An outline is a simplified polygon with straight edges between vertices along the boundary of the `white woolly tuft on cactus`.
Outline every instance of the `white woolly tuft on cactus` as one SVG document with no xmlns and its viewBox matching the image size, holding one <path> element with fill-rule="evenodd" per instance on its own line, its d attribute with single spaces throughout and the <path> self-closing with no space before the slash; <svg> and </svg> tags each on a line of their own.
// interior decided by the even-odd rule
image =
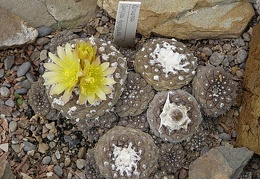
<svg viewBox="0 0 260 179">
<path fill-rule="evenodd" d="M 142 158 L 138 155 L 140 155 L 140 153 L 135 151 L 132 147 L 132 143 L 130 142 L 127 148 L 125 147 L 118 147 L 115 145 L 113 145 L 114 147 L 113 153 L 114 157 L 115 165 L 112 165 L 112 169 L 114 170 L 114 169 L 119 172 L 121 176 L 124 176 L 124 173 L 129 177 L 133 176 L 132 175 L 132 174 L 138 176 L 140 175 L 140 172 L 137 171 L 137 165 L 138 161 Z"/>
<path fill-rule="evenodd" d="M 188 113 L 186 113 L 190 110 L 186 107 L 180 104 L 181 105 L 175 105 L 177 104 L 173 102 L 172 104 L 170 101 L 169 96 L 171 93 L 172 92 L 168 92 L 168 95 L 165 103 L 163 109 L 162 113 L 160 115 L 160 120 L 161 118 L 159 129 L 158 131 L 160 132 L 161 127 L 164 126 L 168 128 L 170 132 L 174 130 L 184 129 L 187 130 L 188 126 L 188 125 L 191 121 L 192 120 L 188 117 Z"/>
</svg>

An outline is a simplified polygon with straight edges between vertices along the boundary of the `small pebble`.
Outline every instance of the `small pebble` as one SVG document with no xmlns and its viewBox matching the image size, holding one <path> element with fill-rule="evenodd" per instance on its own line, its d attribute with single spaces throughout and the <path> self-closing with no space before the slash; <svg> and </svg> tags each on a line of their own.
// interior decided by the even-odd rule
<svg viewBox="0 0 260 179">
<path fill-rule="evenodd" d="M 44 45 L 50 42 L 50 39 L 46 37 L 40 37 L 42 38 L 38 38 L 36 41 L 36 44 L 39 45 Z"/>
<path fill-rule="evenodd" d="M 4 75 L 4 69 L 0 69 L 0 77 L 1 79 Z"/>
<path fill-rule="evenodd" d="M 210 57 L 209 60 L 212 65 L 217 66 L 221 64 L 224 59 L 224 54 L 218 52 L 214 52 Z"/>
<path fill-rule="evenodd" d="M 12 144 L 11 147 L 15 153 L 20 153 L 20 145 L 18 144 Z"/>
<path fill-rule="evenodd" d="M 54 133 L 49 133 L 48 132 L 47 137 L 50 141 L 53 141 L 55 137 Z"/>
<path fill-rule="evenodd" d="M 82 169 L 85 165 L 85 160 L 83 159 L 77 159 L 76 164 L 76 165 L 78 169 Z"/>
<path fill-rule="evenodd" d="M 231 50 L 231 44 L 224 44 L 223 46 L 223 50 L 226 52 L 230 52 Z"/>
<path fill-rule="evenodd" d="M 49 144 L 50 148 L 54 148 L 56 145 L 56 143 L 54 142 L 50 142 Z"/>
<path fill-rule="evenodd" d="M 65 136 L 63 137 L 65 142 L 67 143 L 71 141 L 73 139 L 69 136 L 67 135 L 63 135 Z"/>
<path fill-rule="evenodd" d="M 49 148 L 48 144 L 41 142 L 40 141 L 38 148 L 38 150 L 39 152 L 44 154 L 45 153 L 46 153 Z"/>
<path fill-rule="evenodd" d="M 81 142 L 80 141 L 79 139 L 72 139 L 69 143 L 69 148 L 73 148 L 74 147 Z"/>
<path fill-rule="evenodd" d="M 21 86 L 19 87 L 30 89 L 31 87 L 31 82 L 27 79 L 24 80 L 17 83 L 17 85 Z"/>
<path fill-rule="evenodd" d="M 52 27 L 48 26 L 42 26 L 38 28 L 37 29 L 38 33 L 38 37 L 42 37 L 48 35 L 52 33 L 54 29 Z"/>
<path fill-rule="evenodd" d="M 188 173 L 187 170 L 183 169 L 182 168 L 179 175 L 179 179 L 186 179 L 188 177 Z M 167 179 L 167 176 L 166 177 Z M 163 176 L 163 178 L 164 178 L 164 177 Z"/>
<path fill-rule="evenodd" d="M 65 157 L 64 166 L 66 167 L 70 165 L 71 161 L 70 157 Z"/>
<path fill-rule="evenodd" d="M 237 135 L 236 131 L 232 131 L 231 136 L 232 138 L 236 138 L 237 136 Z"/>
<path fill-rule="evenodd" d="M 236 47 L 241 47 L 245 46 L 245 43 L 243 39 L 242 38 L 238 38 L 234 40 L 233 41 L 233 45 L 238 46 Z"/>
<path fill-rule="evenodd" d="M 239 50 L 237 53 L 237 59 L 236 57 L 235 61 L 236 64 L 240 64 L 244 62 L 245 62 L 245 61 L 247 58 L 248 54 L 246 50 L 242 49 L 243 50 Z"/>
<path fill-rule="evenodd" d="M 83 158 L 85 156 L 86 152 L 86 148 L 85 147 L 81 147 L 79 150 L 78 155 L 77 155 L 79 159 Z"/>
<path fill-rule="evenodd" d="M 0 90 L 0 92 L 1 96 L 5 97 L 9 97 L 10 93 L 10 92 L 9 88 L 5 87 L 1 87 Z"/>
<path fill-rule="evenodd" d="M 208 47 L 204 47 L 202 50 L 202 52 L 206 54 L 207 56 L 211 56 L 212 54 L 212 50 Z"/>
<path fill-rule="evenodd" d="M 18 125 L 16 121 L 11 121 L 9 124 L 9 128 L 10 132 L 13 132 L 17 130 L 17 127 Z"/>
<path fill-rule="evenodd" d="M 40 52 L 38 51 L 34 51 L 30 57 L 31 62 L 32 61 L 35 61 L 39 59 L 40 55 Z"/>
<path fill-rule="evenodd" d="M 40 53 L 40 61 L 42 61 L 48 58 L 47 55 L 47 50 L 42 50 Z"/>
<path fill-rule="evenodd" d="M 22 94 L 20 95 L 24 94 L 27 94 L 28 90 L 27 88 L 19 88 L 21 89 L 16 89 L 15 92 L 17 94 Z"/>
<path fill-rule="evenodd" d="M 106 16 L 102 16 L 101 19 L 102 22 L 105 23 L 109 21 L 109 18 Z"/>
<path fill-rule="evenodd" d="M 239 78 L 242 78 L 244 75 L 244 73 L 242 69 L 241 70 L 237 70 L 236 72 L 236 76 Z"/>
<path fill-rule="evenodd" d="M 220 135 L 219 133 L 219 136 L 222 140 L 227 141 L 228 141 L 232 138 L 231 137 L 229 134 L 225 133 L 221 133 Z"/>
<path fill-rule="evenodd" d="M 109 29 L 105 26 L 98 26 L 100 27 L 96 27 L 96 30 L 101 34 L 108 34 L 109 33 Z"/>
<path fill-rule="evenodd" d="M 10 107 L 14 107 L 15 105 L 14 101 L 12 100 L 14 99 L 9 98 L 9 99 L 5 101 L 5 105 L 9 106 Z"/>
<path fill-rule="evenodd" d="M 61 167 L 59 165 L 55 165 L 57 166 L 54 166 L 54 173 L 60 177 L 62 177 L 63 172 Z"/>
<path fill-rule="evenodd" d="M 31 63 L 29 62 L 25 62 L 23 63 L 19 66 L 19 67 L 17 71 L 17 76 L 20 77 L 24 75 L 28 72 L 31 67 Z"/>
<path fill-rule="evenodd" d="M 17 110 L 16 109 L 13 113 L 12 111 L 12 116 L 15 118 L 20 116 L 21 113 Z"/>
<path fill-rule="evenodd" d="M 37 81 L 37 77 L 33 74 L 31 72 L 27 72 L 29 73 L 26 73 L 26 78 L 30 81 L 28 82 L 32 83 Z"/>
<path fill-rule="evenodd" d="M 26 152 L 28 152 L 36 149 L 36 146 L 33 144 L 29 142 L 25 141 L 23 143 L 23 150 Z"/>
<path fill-rule="evenodd" d="M 12 56 L 9 55 L 5 57 L 4 62 L 4 69 L 6 70 L 10 70 L 14 63 L 14 58 L 16 57 Z"/>
<path fill-rule="evenodd" d="M 14 144 L 18 144 L 19 143 L 19 139 L 17 138 L 13 135 L 12 138 L 11 143 Z"/>
<path fill-rule="evenodd" d="M 229 62 L 227 58 L 226 58 L 222 61 L 222 65 L 225 67 L 229 67 Z"/>
<path fill-rule="evenodd" d="M 57 151 L 59 150 L 55 151 L 55 155 L 58 160 L 61 158 L 61 155 L 59 151 Z"/>
<path fill-rule="evenodd" d="M 251 39 L 251 37 L 249 33 L 247 32 L 243 33 L 242 35 L 245 42 L 249 42 Z"/>
<path fill-rule="evenodd" d="M 45 156 L 42 161 L 42 162 L 44 165 L 48 165 L 51 161 L 51 157 L 49 156 Z"/>
</svg>

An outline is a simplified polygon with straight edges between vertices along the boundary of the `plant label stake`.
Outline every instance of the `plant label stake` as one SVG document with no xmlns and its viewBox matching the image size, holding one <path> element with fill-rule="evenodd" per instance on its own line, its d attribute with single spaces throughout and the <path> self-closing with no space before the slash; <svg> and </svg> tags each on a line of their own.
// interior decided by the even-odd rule
<svg viewBox="0 0 260 179">
<path fill-rule="evenodd" d="M 137 26 L 138 19 L 140 8 L 141 2 L 120 1 L 119 1 L 118 9 L 116 19 L 114 34 L 114 41 L 118 46 L 125 47 L 130 47 L 134 45 Z"/>
</svg>

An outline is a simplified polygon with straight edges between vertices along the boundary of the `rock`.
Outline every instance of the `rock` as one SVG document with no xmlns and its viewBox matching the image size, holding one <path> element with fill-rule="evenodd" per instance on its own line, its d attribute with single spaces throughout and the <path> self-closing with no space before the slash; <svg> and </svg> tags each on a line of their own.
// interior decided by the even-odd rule
<svg viewBox="0 0 260 179">
<path fill-rule="evenodd" d="M 9 98 L 9 99 L 5 101 L 5 105 L 6 105 L 10 107 L 14 107 L 15 105 L 13 99 Z"/>
<path fill-rule="evenodd" d="M 40 142 L 38 147 L 38 151 L 41 153 L 46 153 L 46 152 L 49 148 L 48 144 L 41 142 Z"/>
<path fill-rule="evenodd" d="M 189 169 L 189 179 L 206 179 L 210 178 L 211 179 L 235 179 L 239 178 L 240 175 L 243 170 L 244 167 L 253 155 L 253 152 L 244 147 L 242 148 L 233 148 L 229 146 L 219 146 L 217 147 L 212 149 L 207 152 L 207 153 L 200 157 L 190 164 Z"/>
<path fill-rule="evenodd" d="M 40 61 L 42 61 L 48 58 L 47 54 L 47 50 L 42 50 L 40 53 Z"/>
<path fill-rule="evenodd" d="M 217 66 L 221 64 L 224 58 L 224 54 L 217 52 L 215 52 L 210 56 L 209 60 L 212 65 Z"/>
<path fill-rule="evenodd" d="M 240 36 L 244 29 L 255 13 L 255 12 L 251 4 L 246 1 L 228 0 L 230 1 L 222 0 L 213 1 L 205 0 L 190 0 L 176 1 L 168 0 L 160 1 L 160 3 L 154 3 L 154 0 L 147 0 L 142 2 L 138 23 L 138 31 L 145 36 L 149 37 L 149 36 L 154 34 L 159 36 L 174 37 L 180 39 L 193 39 L 218 38 L 228 38 Z M 98 6 L 106 10 L 111 17 L 115 19 L 119 0 L 97 0 Z"/>
<path fill-rule="evenodd" d="M 60 178 L 62 176 L 63 172 L 61 167 L 57 165 L 55 166 L 54 167 L 54 173 L 58 175 Z"/>
<path fill-rule="evenodd" d="M 9 128 L 10 132 L 12 132 L 16 131 L 18 125 L 16 121 L 11 121 L 9 124 Z"/>
<path fill-rule="evenodd" d="M 27 88 L 18 88 L 20 89 L 16 89 L 14 93 L 18 94 L 22 94 L 20 95 L 25 94 L 29 91 L 28 90 Z"/>
<path fill-rule="evenodd" d="M 253 33 L 252 38 L 250 44 L 249 56 L 246 63 L 246 67 L 244 75 L 244 86 L 246 90 L 244 91 L 240 115 L 236 129 L 237 134 L 236 143 L 237 146 L 244 146 L 255 152 L 255 153 L 260 155 L 260 141 L 259 134 L 260 128 L 259 124 L 260 108 L 260 70 L 259 72 L 260 64 L 260 45 L 259 41 L 260 37 L 260 24 L 253 27 Z"/>
<path fill-rule="evenodd" d="M 40 37 L 42 38 L 38 38 L 36 41 L 36 44 L 39 45 L 44 45 L 50 42 L 50 39 L 46 37 Z"/>
<path fill-rule="evenodd" d="M 19 66 L 19 67 L 17 71 L 17 77 L 19 77 L 23 76 L 28 72 L 31 67 L 31 63 L 29 62 L 25 62 L 23 63 Z"/>
<path fill-rule="evenodd" d="M 23 150 L 26 152 L 28 152 L 36 149 L 36 146 L 33 144 L 29 142 L 25 141 L 23 143 Z"/>
<path fill-rule="evenodd" d="M 84 157 L 86 153 L 86 147 L 81 147 L 79 150 L 77 157 L 80 159 Z"/>
<path fill-rule="evenodd" d="M 0 69 L 0 78 L 2 78 L 3 77 L 5 73 L 4 74 L 4 69 Z"/>
<path fill-rule="evenodd" d="M 260 13 L 260 1 L 258 0 L 249 0 L 249 2 L 253 3 L 254 7 L 259 15 Z"/>
<path fill-rule="evenodd" d="M 50 156 L 46 156 L 42 159 L 42 163 L 45 165 L 48 165 L 51 161 L 51 157 Z"/>
<path fill-rule="evenodd" d="M 12 55 L 9 55 L 5 57 L 4 60 L 4 66 L 5 70 L 10 70 L 14 63 L 14 58 L 16 58 Z"/>
<path fill-rule="evenodd" d="M 3 97 L 9 97 L 10 93 L 10 90 L 6 87 L 0 87 L 0 95 Z"/>
<path fill-rule="evenodd" d="M 85 165 L 85 160 L 83 159 L 77 159 L 76 164 L 76 165 L 78 169 L 82 169 Z"/>
<path fill-rule="evenodd" d="M 237 59 L 236 57 L 235 61 L 236 64 L 240 64 L 244 62 L 245 62 L 245 61 L 247 58 L 248 54 L 246 50 L 242 49 L 238 51 L 237 54 Z"/>
<path fill-rule="evenodd" d="M 49 12 L 55 19 L 58 23 L 54 25 L 54 29 L 56 25 L 59 27 L 63 27 L 70 28 L 85 25 L 90 19 L 95 17 L 97 8 L 96 1 L 98 0 L 90 0 L 86 1 L 82 0 L 78 1 L 72 0 L 61 0 L 46 0 L 46 6 Z"/>
<path fill-rule="evenodd" d="M 0 7 L 0 24 L 6 24 L 0 26 L 0 34 L 1 32 L 0 41 L 0 49 L 3 49 L 17 46 L 34 42 L 38 35 L 38 34 L 37 30 L 27 25 L 25 21 L 21 18 L 12 14 L 8 11 Z"/>
<path fill-rule="evenodd" d="M 54 31 L 53 27 L 47 26 L 42 26 L 38 28 L 37 27 L 38 34 L 39 32 L 39 37 L 43 37 L 50 34 Z"/>
<path fill-rule="evenodd" d="M 45 26 L 50 26 L 56 22 L 56 21 L 52 15 L 48 12 L 46 5 L 44 1 L 26 0 L 22 1 L 12 0 L 1 0 L 0 3 L 0 7 L 4 8 L 26 20 L 30 25 L 36 28 L 36 27 Z"/>
<path fill-rule="evenodd" d="M 65 156 L 64 165 L 65 167 L 69 166 L 71 162 L 71 160 L 69 156 L 67 156 L 66 158 Z"/>
</svg>

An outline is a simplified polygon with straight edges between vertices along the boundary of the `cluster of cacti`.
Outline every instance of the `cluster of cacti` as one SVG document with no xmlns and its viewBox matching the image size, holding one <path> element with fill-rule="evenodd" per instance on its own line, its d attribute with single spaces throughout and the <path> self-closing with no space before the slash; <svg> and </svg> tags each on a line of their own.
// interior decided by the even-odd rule
<svg viewBox="0 0 260 179">
<path fill-rule="evenodd" d="M 159 38 L 148 40 L 136 54 L 134 60 L 134 71 L 127 71 L 127 65 L 126 58 L 111 43 L 98 39 L 90 38 L 86 41 L 75 39 L 62 46 L 58 46 L 56 54 L 49 53 L 50 61 L 43 66 L 47 69 L 43 75 L 45 88 L 42 79 L 34 84 L 29 92 L 29 102 L 35 112 L 39 112 L 44 116 L 53 117 L 54 111 L 60 111 L 62 115 L 73 120 L 86 138 L 86 141 L 97 145 L 87 153 L 86 174 L 87 178 L 148 178 L 151 173 L 156 177 L 171 177 L 185 165 L 185 151 L 199 151 L 204 146 L 206 134 L 200 131 L 202 119 L 201 109 L 207 116 L 216 117 L 225 113 L 234 103 L 237 85 L 230 74 L 220 67 L 206 66 L 197 67 L 197 59 L 184 44 L 173 39 Z M 192 95 L 181 88 L 192 81 Z M 160 140 L 155 146 L 156 139 Z M 182 148 L 184 143 L 187 148 Z M 155 147 L 158 143 L 159 149 Z"/>
</svg>

